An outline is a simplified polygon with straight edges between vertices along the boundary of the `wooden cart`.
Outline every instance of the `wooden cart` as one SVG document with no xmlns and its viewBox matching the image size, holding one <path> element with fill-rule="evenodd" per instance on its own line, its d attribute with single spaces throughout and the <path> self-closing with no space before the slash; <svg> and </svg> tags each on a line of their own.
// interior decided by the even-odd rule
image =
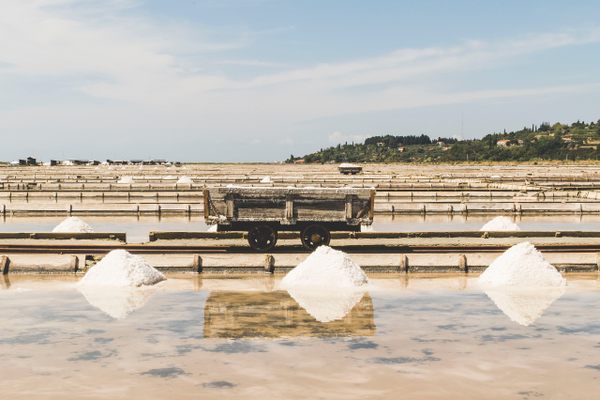
<svg viewBox="0 0 600 400">
<path fill-rule="evenodd" d="M 375 189 L 339 188 L 266 188 L 232 186 L 222 188 L 204 189 L 204 216 L 208 225 L 217 224 L 217 231 L 244 231 L 248 233 L 248 242 L 253 249 L 260 251 L 268 251 L 276 245 L 278 231 L 299 231 L 302 243 L 308 249 L 313 249 L 321 245 L 329 244 L 332 231 L 360 231 L 360 225 L 370 225 L 373 220 Z"/>
</svg>

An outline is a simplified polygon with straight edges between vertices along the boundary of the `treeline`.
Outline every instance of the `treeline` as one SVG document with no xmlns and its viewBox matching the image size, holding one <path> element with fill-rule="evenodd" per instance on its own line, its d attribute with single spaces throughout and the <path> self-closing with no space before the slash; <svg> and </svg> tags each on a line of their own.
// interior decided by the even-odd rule
<svg viewBox="0 0 600 400">
<path fill-rule="evenodd" d="M 600 121 L 587 123 L 579 121 L 569 125 L 558 123 L 552 125 L 545 123 L 515 131 L 489 134 L 480 139 L 460 140 L 453 138 L 441 138 L 433 139 L 426 134 L 397 136 L 393 135 L 374 136 L 367 139 L 362 143 L 340 144 L 300 157 L 291 156 L 286 162 L 296 162 L 300 159 L 307 163 L 374 162 L 430 162 L 473 161 L 522 161 L 545 160 L 575 160 L 598 159 L 600 155 Z"/>
</svg>

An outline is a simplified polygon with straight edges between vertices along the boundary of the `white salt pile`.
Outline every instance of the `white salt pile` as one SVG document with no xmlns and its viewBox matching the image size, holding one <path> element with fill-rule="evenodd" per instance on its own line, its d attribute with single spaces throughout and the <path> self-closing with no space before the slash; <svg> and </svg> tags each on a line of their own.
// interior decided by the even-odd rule
<svg viewBox="0 0 600 400">
<path fill-rule="evenodd" d="M 271 177 L 270 176 L 267 176 L 263 177 L 260 181 L 260 183 L 272 183 Z"/>
<path fill-rule="evenodd" d="M 206 231 L 209 232 L 217 232 L 217 226 L 218 226 L 217 224 L 213 224 L 208 227 Z"/>
<path fill-rule="evenodd" d="M 335 250 L 327 246 L 320 246 L 303 261 L 288 273 L 281 281 L 280 287 L 284 289 L 300 288 L 322 288 L 328 291 L 337 288 L 356 289 L 369 283 L 367 277 L 360 267 L 344 252 Z"/>
<path fill-rule="evenodd" d="M 507 287 L 528 288 L 551 287 L 562 287 L 566 285 L 566 281 L 561 275 L 543 256 L 530 242 L 522 242 L 510 248 L 500 256 L 494 260 L 490 266 L 479 276 L 478 284 L 489 287 Z"/>
<path fill-rule="evenodd" d="M 373 225 L 368 225 L 362 224 L 360 227 L 361 232 L 373 232 L 374 230 Z"/>
<path fill-rule="evenodd" d="M 176 183 L 179 184 L 193 184 L 193 181 L 191 177 L 187 176 L 181 176 L 177 181 Z"/>
<path fill-rule="evenodd" d="M 166 279 L 164 275 L 146 262 L 141 256 L 133 255 L 124 250 L 114 250 L 109 253 L 99 262 L 88 270 L 84 277 L 80 280 L 79 285 L 129 287 L 137 287 L 145 285 L 153 285 Z"/>
<path fill-rule="evenodd" d="M 132 184 L 133 182 L 133 177 L 129 176 L 122 176 L 117 182 L 117 183 L 122 184 Z"/>
<path fill-rule="evenodd" d="M 89 233 L 94 232 L 93 228 L 85 222 L 77 217 L 68 217 L 55 227 L 51 232 L 58 233 Z"/>
<path fill-rule="evenodd" d="M 564 287 L 556 288 L 544 288 L 543 290 L 526 288 L 493 288 L 485 291 L 486 295 L 490 298 L 501 311 L 513 321 L 523 326 L 528 326 L 534 323 L 554 301 L 563 295 L 565 291 Z"/>
<path fill-rule="evenodd" d="M 135 288 L 125 287 L 111 288 L 109 293 L 105 287 L 85 285 L 79 285 L 78 289 L 88 302 L 91 305 L 97 308 L 114 319 L 125 319 L 130 313 L 143 307 L 156 291 L 154 287 Z"/>
<path fill-rule="evenodd" d="M 498 216 L 491 220 L 486 223 L 479 231 L 520 231 L 520 227 L 516 224 L 509 218 L 504 216 Z"/>
</svg>

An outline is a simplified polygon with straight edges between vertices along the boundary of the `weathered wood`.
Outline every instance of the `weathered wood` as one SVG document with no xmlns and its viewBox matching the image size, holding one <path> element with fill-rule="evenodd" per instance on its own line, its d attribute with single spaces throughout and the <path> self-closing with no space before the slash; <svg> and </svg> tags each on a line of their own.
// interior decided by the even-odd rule
<svg viewBox="0 0 600 400">
<path fill-rule="evenodd" d="M 203 269 L 203 262 L 202 258 L 199 254 L 195 254 L 193 258 L 193 264 L 192 266 L 194 270 L 198 273 L 202 273 Z"/>
<path fill-rule="evenodd" d="M 265 272 L 272 273 L 274 272 L 275 263 L 275 259 L 273 255 L 268 254 L 268 255 L 265 256 L 265 260 L 264 265 Z"/>
<path fill-rule="evenodd" d="M 0 256 L 0 271 L 2 271 L 2 275 L 7 275 L 9 272 L 10 260 L 8 256 Z"/>
<path fill-rule="evenodd" d="M 458 266 L 460 270 L 466 273 L 468 273 L 468 267 L 467 258 L 465 254 L 460 254 L 458 260 Z"/>
</svg>

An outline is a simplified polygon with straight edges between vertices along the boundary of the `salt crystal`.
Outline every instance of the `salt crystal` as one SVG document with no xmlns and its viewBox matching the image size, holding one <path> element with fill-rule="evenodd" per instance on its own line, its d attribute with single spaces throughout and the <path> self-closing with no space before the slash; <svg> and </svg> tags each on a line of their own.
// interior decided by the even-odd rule
<svg viewBox="0 0 600 400">
<path fill-rule="evenodd" d="M 566 285 L 566 281 L 561 275 L 543 256 L 530 242 L 523 242 L 513 246 L 493 261 L 491 265 L 479 276 L 478 283 L 484 286 L 491 287 L 529 287 L 533 288 L 538 287 L 561 287 Z"/>
<path fill-rule="evenodd" d="M 260 183 L 272 183 L 271 177 L 270 176 L 267 176 L 263 177 L 260 181 Z"/>
<path fill-rule="evenodd" d="M 117 182 L 117 183 L 122 184 L 132 184 L 133 182 L 133 177 L 129 176 L 122 176 Z"/>
<path fill-rule="evenodd" d="M 316 287 L 330 290 L 333 288 L 355 288 L 360 287 L 369 283 L 367 277 L 360 267 L 344 252 L 335 250 L 327 246 L 320 246 L 302 262 L 288 273 L 282 280 L 280 284 L 281 288 L 286 289 L 301 287 L 310 288 Z"/>
<path fill-rule="evenodd" d="M 92 227 L 78 217 L 68 217 L 55 227 L 51 232 L 58 233 L 90 233 L 94 231 Z"/>
<path fill-rule="evenodd" d="M 479 231 L 520 231 L 520 227 L 516 224 L 509 218 L 504 216 L 498 216 L 486 223 Z"/>
<path fill-rule="evenodd" d="M 145 285 L 153 285 L 166 279 L 164 275 L 149 264 L 140 256 L 134 255 L 124 250 L 114 250 L 109 253 L 99 262 L 90 268 L 85 275 L 79 282 L 80 285 L 128 287 L 137 287 Z"/>
</svg>

